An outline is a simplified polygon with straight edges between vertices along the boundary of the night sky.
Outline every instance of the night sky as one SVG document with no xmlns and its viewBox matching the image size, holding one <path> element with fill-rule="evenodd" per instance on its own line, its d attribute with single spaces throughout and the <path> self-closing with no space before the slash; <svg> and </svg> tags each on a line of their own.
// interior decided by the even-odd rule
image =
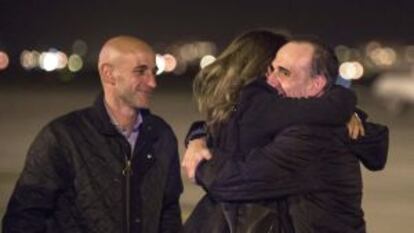
<svg viewBox="0 0 414 233">
<path fill-rule="evenodd" d="M 244 31 L 252 28 L 265 27 L 288 31 L 295 34 L 315 34 L 334 45 L 343 44 L 354 46 L 375 39 L 385 43 L 393 43 L 414 44 L 414 1 L 356 1 L 352 0 L 344 1 L 299 0 L 273 1 L 152 1 L 132 0 L 128 1 L 82 0 L 0 0 L 0 48 L 12 54 L 18 54 L 24 49 L 47 49 L 52 47 L 66 51 L 70 50 L 73 42 L 77 39 L 82 39 L 87 42 L 91 53 L 96 53 L 104 41 L 113 35 L 126 34 L 138 36 L 146 40 L 157 49 L 162 49 L 176 41 L 209 40 L 216 42 L 221 49 L 234 37 Z"/>
</svg>

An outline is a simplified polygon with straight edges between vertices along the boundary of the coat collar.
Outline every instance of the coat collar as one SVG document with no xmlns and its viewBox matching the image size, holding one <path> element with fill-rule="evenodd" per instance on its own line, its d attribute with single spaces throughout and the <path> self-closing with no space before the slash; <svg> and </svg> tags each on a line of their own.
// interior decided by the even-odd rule
<svg viewBox="0 0 414 233">
<path fill-rule="evenodd" d="M 110 117 L 105 107 L 104 100 L 104 95 L 102 91 L 101 91 L 97 98 L 96 98 L 92 107 L 93 117 L 94 118 L 93 122 L 96 127 L 101 133 L 109 135 L 118 135 L 119 133 L 115 126 L 111 121 Z M 149 109 L 141 109 L 137 110 L 142 115 L 143 123 L 146 123 L 147 118 L 151 115 L 151 113 Z"/>
</svg>

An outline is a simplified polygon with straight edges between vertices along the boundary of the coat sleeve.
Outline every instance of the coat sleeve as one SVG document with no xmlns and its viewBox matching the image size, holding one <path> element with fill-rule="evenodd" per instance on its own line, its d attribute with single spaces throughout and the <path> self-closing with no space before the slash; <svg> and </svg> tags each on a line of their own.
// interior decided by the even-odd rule
<svg viewBox="0 0 414 233">
<path fill-rule="evenodd" d="M 362 137 L 357 140 L 352 140 L 347 138 L 348 145 L 352 153 L 357 156 L 364 166 L 368 169 L 372 171 L 378 171 L 384 169 L 387 159 L 388 155 L 389 139 L 389 131 L 387 127 L 379 124 L 372 123 L 366 122 L 364 126 L 366 134 Z"/>
<path fill-rule="evenodd" d="M 304 137 L 306 128 L 294 126 L 287 129 L 282 132 L 269 144 L 263 147 L 251 150 L 248 154 L 240 156 L 234 156 L 218 149 L 213 149 L 213 160 L 202 162 L 197 169 L 196 174 L 196 180 L 213 198 L 219 201 L 243 201 L 272 198 L 276 198 L 288 195 L 320 190 L 323 186 L 319 177 L 319 156 L 323 151 L 323 147 L 317 143 L 312 142 L 312 134 Z"/>
<path fill-rule="evenodd" d="M 183 190 L 182 179 L 181 179 L 179 159 L 178 151 L 177 146 L 177 141 L 174 136 L 173 144 L 173 148 L 171 150 L 172 159 L 169 167 L 168 178 L 167 182 L 163 201 L 163 205 L 161 213 L 160 228 L 160 233 L 178 233 L 182 226 L 181 211 L 179 203 L 179 198 Z"/>
<path fill-rule="evenodd" d="M 206 124 L 205 121 L 196 121 L 191 124 L 190 128 L 187 133 L 185 137 L 184 143 L 185 147 L 187 147 L 190 141 L 198 138 L 205 137 L 207 134 Z"/>
<path fill-rule="evenodd" d="M 341 130 L 338 131 L 337 134 L 350 149 L 353 154 L 358 157 L 360 161 L 365 167 L 371 171 L 378 171 L 384 169 L 387 161 L 389 144 L 389 131 L 388 127 L 377 123 L 368 122 L 368 114 L 361 109 L 357 107 L 355 111 L 359 117 L 362 121 L 365 132 L 365 136 L 359 137 L 356 141 L 350 138 L 347 133 L 341 132 Z"/>
<path fill-rule="evenodd" d="M 276 132 L 288 126 L 298 124 L 340 125 L 343 125 L 348 122 L 354 112 L 357 101 L 354 92 L 341 86 L 335 86 L 328 91 L 322 98 L 283 98 L 277 95 L 276 91 L 269 91 L 268 87 L 264 89 L 262 83 L 259 85 L 252 85 L 247 87 L 243 90 L 240 98 L 241 112 L 240 123 L 241 127 L 246 126 L 253 125 L 257 128 L 267 127 Z M 206 136 L 207 132 L 204 120 L 193 122 L 185 138 L 185 146 L 187 146 L 189 141 Z M 267 124 L 272 121 L 272 125 Z M 268 125 L 259 125 L 263 123 Z"/>
<path fill-rule="evenodd" d="M 39 134 L 31 146 L 27 155 L 23 171 L 20 176 L 10 199 L 3 221 L 3 232 L 45 232 L 47 222 L 55 208 L 56 200 L 63 189 L 68 182 L 64 180 L 69 177 L 69 165 L 63 153 L 64 149 L 60 146 L 50 127 L 46 127 Z"/>
<path fill-rule="evenodd" d="M 243 133 L 243 127 L 249 127 L 253 125 L 258 128 L 270 128 L 276 132 L 288 126 L 300 124 L 311 124 L 336 126 L 346 124 L 350 119 L 355 110 L 357 100 L 355 95 L 352 90 L 339 86 L 334 86 L 321 97 L 315 98 L 289 98 L 281 97 L 276 94 L 257 89 L 244 96 L 242 94 L 240 102 L 243 106 L 240 113 L 241 117 L 239 118 L 241 130 Z"/>
</svg>

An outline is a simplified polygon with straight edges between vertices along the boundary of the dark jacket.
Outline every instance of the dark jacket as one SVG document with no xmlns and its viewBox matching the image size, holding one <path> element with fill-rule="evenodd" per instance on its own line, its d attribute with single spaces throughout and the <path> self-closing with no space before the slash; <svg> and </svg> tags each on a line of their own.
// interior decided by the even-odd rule
<svg viewBox="0 0 414 233">
<path fill-rule="evenodd" d="M 95 232 L 99 233 L 140 232 L 144 233 L 177 232 L 181 225 L 180 209 L 178 201 L 182 188 L 176 138 L 169 125 L 160 118 L 152 114 L 147 110 L 140 110 L 143 118 L 135 150 L 131 153 L 129 144 L 111 122 L 104 106 L 101 95 L 92 107 L 70 113 L 53 121 L 44 128 L 36 138 L 29 150 L 24 168 L 16 185 L 3 220 L 3 233 L 26 232 L 62 232 L 78 233 Z M 132 170 L 129 177 L 126 168 L 127 159 L 132 162 Z"/>
<path fill-rule="evenodd" d="M 388 137 L 387 131 L 381 131 L 374 134 L 374 140 L 369 134 L 364 140 L 365 147 L 358 147 L 361 142 L 350 142 L 344 128 L 334 129 L 335 124 L 345 124 L 354 110 L 353 101 L 342 89 L 334 90 L 337 95 L 328 94 L 321 98 L 301 100 L 281 99 L 262 83 L 258 82 L 247 87 L 242 93 L 237 109 L 230 120 L 221 129 L 218 142 L 213 140 L 213 159 L 200 165 L 196 175 L 197 181 L 205 188 L 209 196 L 204 198 L 186 224 L 184 229 L 194 229 L 197 222 L 205 223 L 196 217 L 208 203 L 213 205 L 217 202 L 235 205 L 239 221 L 247 218 L 243 212 L 248 212 L 247 203 L 257 203 L 271 208 L 276 211 L 272 232 L 336 232 L 332 226 L 341 225 L 340 232 L 346 232 L 347 227 L 351 226 L 352 230 L 365 227 L 360 206 L 361 190 L 361 181 L 358 158 L 350 153 L 349 148 L 356 148 L 360 156 L 375 157 L 376 153 L 385 161 L 388 141 L 384 141 Z M 296 126 L 280 131 L 286 126 L 303 123 L 312 118 L 317 126 Z M 311 106 L 314 100 L 319 101 L 319 111 Z M 335 212 L 337 207 L 343 209 L 339 211 L 341 216 L 336 219 Z M 371 168 L 382 168 L 383 164 L 379 162 Z M 341 192 L 348 193 L 348 197 L 342 199 Z M 316 192 L 325 194 L 320 196 L 312 196 Z M 318 114 L 322 121 L 317 122 Z M 321 223 L 329 226 L 316 226 Z M 329 190 L 333 188 L 338 189 L 334 192 Z"/>
<path fill-rule="evenodd" d="M 349 232 L 360 233 L 365 232 L 365 226 L 361 207 L 362 189 L 362 182 L 358 157 L 353 155 L 337 134 L 337 131 L 327 127 L 305 126 L 292 126 L 282 132 L 267 146 L 253 150 L 241 159 L 220 150 L 213 150 L 213 160 L 200 165 L 197 171 L 197 179 L 213 199 L 220 202 L 235 202 L 239 203 L 262 202 L 273 200 L 279 204 L 287 201 L 288 215 L 295 232 Z M 386 129 L 382 133 L 386 134 Z"/>
</svg>

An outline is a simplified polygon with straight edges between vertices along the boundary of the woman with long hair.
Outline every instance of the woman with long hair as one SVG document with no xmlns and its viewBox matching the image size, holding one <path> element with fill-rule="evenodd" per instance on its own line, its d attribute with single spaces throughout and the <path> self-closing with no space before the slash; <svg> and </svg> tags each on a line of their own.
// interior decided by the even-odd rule
<svg viewBox="0 0 414 233">
<path fill-rule="evenodd" d="M 212 128 L 219 125 L 228 118 L 239 97 L 242 88 L 265 74 L 278 49 L 287 42 L 286 36 L 267 30 L 253 30 L 241 35 L 232 41 L 228 47 L 220 54 L 214 62 L 200 71 L 194 80 L 193 85 L 194 96 L 200 111 L 205 117 L 207 125 Z"/>
</svg>

